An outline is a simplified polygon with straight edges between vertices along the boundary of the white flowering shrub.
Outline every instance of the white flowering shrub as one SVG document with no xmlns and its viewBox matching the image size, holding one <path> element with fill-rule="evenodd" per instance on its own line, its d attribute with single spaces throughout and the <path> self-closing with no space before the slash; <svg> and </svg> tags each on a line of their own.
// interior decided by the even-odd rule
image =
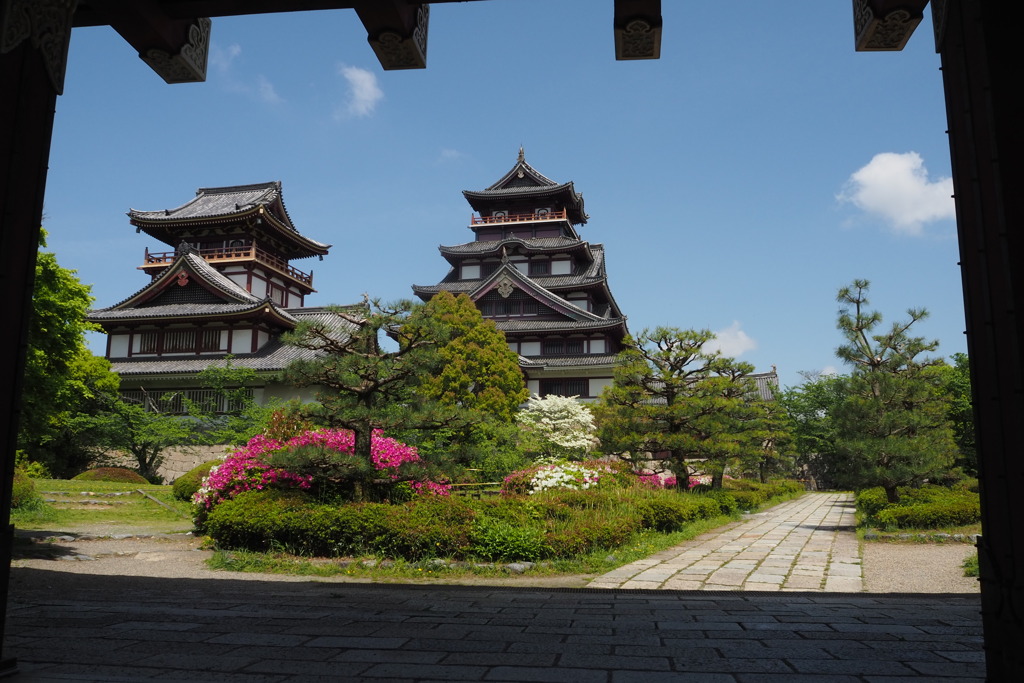
<svg viewBox="0 0 1024 683">
<path fill-rule="evenodd" d="M 542 398 L 534 394 L 519 413 L 517 418 L 521 429 L 523 446 L 526 451 L 538 453 L 545 458 L 582 458 L 597 445 L 594 417 L 588 407 L 576 401 L 576 397 L 549 395 Z"/>
</svg>

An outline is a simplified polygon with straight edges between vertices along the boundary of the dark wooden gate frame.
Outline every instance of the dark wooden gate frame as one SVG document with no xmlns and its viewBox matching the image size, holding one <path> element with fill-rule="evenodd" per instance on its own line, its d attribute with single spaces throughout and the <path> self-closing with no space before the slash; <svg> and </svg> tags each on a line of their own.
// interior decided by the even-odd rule
<svg viewBox="0 0 1024 683">
<path fill-rule="evenodd" d="M 988 680 L 1024 681 L 1024 476 L 1024 455 L 1020 428 L 1024 421 L 1024 326 L 1018 306 L 1024 307 L 1024 145 L 1018 29 L 1009 13 L 1010 4 L 979 0 L 932 0 L 937 48 L 941 55 L 954 185 L 979 457 L 984 535 L 980 542 L 981 596 Z M 370 45 L 385 68 L 424 68 L 429 7 L 409 0 L 80 0 L 0 0 L 0 289 L 6 297 L 7 334 L 0 336 L 0 561 L 0 608 L 6 608 L 12 537 L 8 517 L 28 319 L 56 97 L 61 92 L 69 38 L 73 26 L 109 24 L 169 83 L 204 79 L 210 22 L 200 17 L 343 8 L 354 9 L 367 30 Z M 900 49 L 927 0 L 853 0 L 858 49 Z M 619 59 L 658 58 L 661 39 L 660 0 L 614 0 L 614 46 Z M 14 661 L 0 661 L 0 675 L 14 670 Z"/>
</svg>

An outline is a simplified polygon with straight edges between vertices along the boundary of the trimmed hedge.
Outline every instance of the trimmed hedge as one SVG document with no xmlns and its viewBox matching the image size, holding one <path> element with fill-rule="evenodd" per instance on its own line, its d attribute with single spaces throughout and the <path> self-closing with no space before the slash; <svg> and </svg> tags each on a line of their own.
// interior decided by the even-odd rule
<svg viewBox="0 0 1024 683">
<path fill-rule="evenodd" d="M 73 480 L 88 481 L 99 481 L 128 483 L 149 484 L 150 482 L 138 473 L 130 469 L 115 467 L 101 467 L 88 470 L 77 475 L 72 478 Z"/>
<path fill-rule="evenodd" d="M 980 505 L 978 500 L 965 497 L 951 497 L 945 500 L 907 505 L 894 506 L 880 511 L 875 518 L 880 526 L 887 528 L 925 528 L 929 529 L 962 526 L 980 522 Z"/>
<path fill-rule="evenodd" d="M 574 557 L 600 549 L 613 549 L 626 543 L 639 531 L 675 532 L 695 521 L 737 512 L 736 493 L 756 493 L 765 498 L 766 485 L 740 492 L 717 491 L 707 494 L 683 493 L 673 490 L 627 489 L 618 488 L 550 491 L 530 496 L 491 498 L 475 501 L 463 497 L 423 496 L 401 504 L 375 503 L 328 505 L 299 490 L 250 490 L 215 506 L 205 521 L 205 532 L 222 547 L 259 551 L 284 550 L 299 555 L 318 556 L 375 555 L 412 560 L 435 558 L 476 558 L 495 561 L 554 559 Z"/>
<path fill-rule="evenodd" d="M 205 462 L 200 464 L 178 477 L 174 482 L 172 486 L 172 493 L 174 498 L 180 500 L 188 502 L 192 500 L 194 494 L 201 488 L 203 480 L 212 468 L 223 463 L 223 459 L 218 459 Z"/>
<path fill-rule="evenodd" d="M 979 495 L 965 487 L 947 488 L 934 485 L 926 485 L 918 488 L 904 487 L 899 488 L 900 503 L 889 504 L 884 491 L 881 487 L 863 490 L 857 494 L 856 504 L 866 524 L 885 529 L 898 529 L 915 528 L 930 529 L 963 526 L 979 522 L 981 518 Z"/>
</svg>

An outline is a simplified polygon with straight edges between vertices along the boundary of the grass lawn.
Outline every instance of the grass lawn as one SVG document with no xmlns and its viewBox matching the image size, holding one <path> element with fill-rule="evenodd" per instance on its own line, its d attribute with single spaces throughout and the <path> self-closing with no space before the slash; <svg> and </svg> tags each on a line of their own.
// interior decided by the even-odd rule
<svg viewBox="0 0 1024 683">
<path fill-rule="evenodd" d="M 146 528 L 152 533 L 166 533 L 185 532 L 192 529 L 191 504 L 173 499 L 170 486 L 113 482 L 38 479 L 33 481 L 37 492 L 45 504 L 29 509 L 13 509 L 10 518 L 17 528 L 31 530 L 85 530 L 94 533 L 108 529 L 113 533 L 130 533 Z"/>
</svg>

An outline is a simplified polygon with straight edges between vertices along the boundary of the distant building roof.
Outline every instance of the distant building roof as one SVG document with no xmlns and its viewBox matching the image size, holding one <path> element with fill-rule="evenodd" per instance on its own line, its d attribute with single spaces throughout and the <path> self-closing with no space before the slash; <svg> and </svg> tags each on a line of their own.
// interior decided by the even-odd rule
<svg viewBox="0 0 1024 683">
<path fill-rule="evenodd" d="M 132 224 L 153 237 L 175 247 L 184 234 L 190 234 L 200 225 L 242 221 L 248 219 L 266 219 L 263 223 L 251 220 L 250 231 L 271 234 L 290 245 L 289 258 L 302 258 L 325 255 L 331 246 L 301 235 L 294 225 L 284 205 L 280 180 L 266 183 L 214 188 L 197 189 L 195 198 L 176 208 L 152 211 L 130 209 L 128 215 Z"/>
</svg>

